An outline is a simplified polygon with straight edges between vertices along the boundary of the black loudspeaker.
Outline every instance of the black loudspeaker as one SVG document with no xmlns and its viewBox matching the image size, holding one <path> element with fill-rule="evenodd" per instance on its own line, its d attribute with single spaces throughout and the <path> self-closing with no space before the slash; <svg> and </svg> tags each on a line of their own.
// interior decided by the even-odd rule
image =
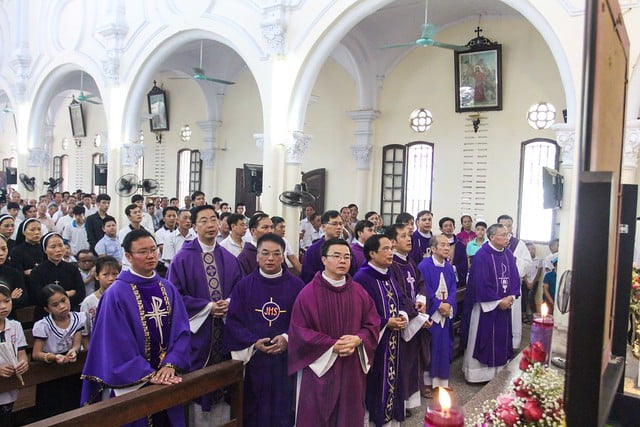
<svg viewBox="0 0 640 427">
<path fill-rule="evenodd" d="M 17 168 L 13 167 L 7 167 L 5 168 L 6 178 L 6 184 L 8 185 L 17 184 Z"/>
<path fill-rule="evenodd" d="M 94 185 L 97 186 L 106 186 L 107 184 L 107 164 L 95 164 L 94 167 Z"/>
<path fill-rule="evenodd" d="M 252 164 L 243 164 L 243 175 L 244 193 L 255 194 L 258 196 L 262 193 L 262 189 L 263 171 L 262 165 Z"/>
</svg>

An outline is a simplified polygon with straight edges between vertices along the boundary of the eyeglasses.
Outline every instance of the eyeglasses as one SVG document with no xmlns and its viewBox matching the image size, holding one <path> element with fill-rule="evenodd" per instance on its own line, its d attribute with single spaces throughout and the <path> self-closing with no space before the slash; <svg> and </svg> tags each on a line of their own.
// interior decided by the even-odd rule
<svg viewBox="0 0 640 427">
<path fill-rule="evenodd" d="M 342 222 L 327 222 L 326 225 L 337 226 L 344 226 L 344 223 Z"/>
<path fill-rule="evenodd" d="M 139 255 L 145 257 L 149 256 L 151 254 L 155 256 L 159 255 L 158 254 L 158 248 L 156 245 L 156 247 L 138 250 L 139 251 L 131 251 L 130 253 L 135 255 Z"/>
<path fill-rule="evenodd" d="M 332 258 L 336 260 L 337 261 L 339 260 L 350 261 L 351 257 L 351 255 L 349 254 L 344 254 L 344 255 L 335 253 L 337 254 L 329 254 L 325 256 L 328 258 Z"/>
<path fill-rule="evenodd" d="M 275 258 L 283 256 L 281 251 L 274 251 L 272 252 L 264 250 L 265 251 L 260 251 L 258 254 L 263 257 L 268 258 L 272 256 Z"/>
</svg>

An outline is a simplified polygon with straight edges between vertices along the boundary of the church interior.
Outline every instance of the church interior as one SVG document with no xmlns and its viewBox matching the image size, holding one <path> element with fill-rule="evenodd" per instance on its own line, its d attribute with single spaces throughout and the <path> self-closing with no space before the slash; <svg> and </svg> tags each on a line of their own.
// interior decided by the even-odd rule
<svg viewBox="0 0 640 427">
<path fill-rule="evenodd" d="M 135 188 L 146 180 L 153 188 L 147 195 L 183 198 L 198 190 L 234 205 L 241 202 L 297 225 L 301 207 L 284 205 L 278 196 L 300 184 L 309 172 L 318 172 L 317 191 L 324 209 L 337 209 L 355 202 L 363 212 L 378 211 L 387 225 L 402 211 L 432 210 L 435 224 L 440 217 L 468 215 L 491 224 L 501 213 L 512 215 L 519 239 L 534 241 L 543 256 L 551 239 L 561 239 L 557 274 L 570 269 L 574 259 L 577 179 L 584 72 L 585 0 L 208 0 L 188 1 L 60 0 L 50 1 L 0 0 L 0 157 L 3 169 L 16 168 L 17 182 L 8 186 L 30 199 L 46 193 L 49 179 L 61 179 L 56 191 L 108 192 L 112 197 L 110 211 L 121 222 L 130 193 L 119 193 L 123 177 L 131 178 Z M 640 0 L 619 0 L 629 44 L 621 183 L 637 185 L 640 133 Z M 555 209 L 543 209 L 540 167 L 545 166 L 563 177 L 563 192 L 557 196 Z M 486 74 L 474 76 L 483 55 L 464 60 L 466 45 L 476 40 L 487 53 Z M 247 190 L 246 165 L 260 168 L 260 189 Z M 567 331 L 569 315 L 556 313 L 556 327 Z M 636 374 L 629 387 L 639 393 L 638 360 L 631 358 Z M 288 226 L 287 237 L 297 245 L 297 226 Z M 556 113 L 536 121 L 535 117 L 550 109 Z M 491 80 L 481 91 L 479 80 Z M 433 32 L 422 33 L 426 23 Z"/>
</svg>

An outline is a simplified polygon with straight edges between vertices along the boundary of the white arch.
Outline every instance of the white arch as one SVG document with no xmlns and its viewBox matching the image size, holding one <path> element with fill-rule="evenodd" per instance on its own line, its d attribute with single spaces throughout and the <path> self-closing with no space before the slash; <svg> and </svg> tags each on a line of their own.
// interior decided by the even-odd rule
<svg viewBox="0 0 640 427">
<path fill-rule="evenodd" d="M 360 22 L 369 15 L 393 1 L 394 0 L 354 0 L 352 8 L 344 8 L 345 12 L 327 26 L 306 56 L 302 64 L 297 79 L 293 87 L 289 113 L 289 126 L 293 129 L 303 129 L 307 103 L 317 76 L 326 59 L 338 43 Z M 536 28 L 547 44 L 557 64 L 563 84 L 568 114 L 568 124 L 574 124 L 576 119 L 577 111 L 576 87 L 567 55 L 561 42 L 550 23 L 530 1 L 516 0 L 500 0 L 516 10 Z"/>
<path fill-rule="evenodd" d="M 232 43 L 226 38 L 217 33 L 201 28 L 194 27 L 178 31 L 164 32 L 154 40 L 144 45 L 151 46 L 146 54 L 130 68 L 136 71 L 132 76 L 125 98 L 125 106 L 123 119 L 124 141 L 129 141 L 135 138 L 139 121 L 137 116 L 139 107 L 150 88 L 149 84 L 168 57 L 186 43 L 205 39 L 217 41 L 231 48 L 245 61 L 257 84 L 262 104 L 264 85 L 260 85 L 263 75 L 255 72 L 258 67 L 258 59 L 261 52 L 256 50 L 255 40 L 245 32 L 236 32 L 231 36 L 239 43 Z M 208 117 L 217 110 L 218 106 L 210 105 L 217 100 L 207 100 Z"/>
</svg>

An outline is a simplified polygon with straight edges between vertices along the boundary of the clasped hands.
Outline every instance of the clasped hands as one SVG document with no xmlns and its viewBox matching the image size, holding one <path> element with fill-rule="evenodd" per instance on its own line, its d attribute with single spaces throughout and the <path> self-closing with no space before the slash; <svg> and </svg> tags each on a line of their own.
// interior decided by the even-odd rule
<svg viewBox="0 0 640 427">
<path fill-rule="evenodd" d="M 404 329 L 407 325 L 407 319 L 403 316 L 399 316 L 397 317 L 392 317 L 388 319 L 387 326 L 388 328 L 394 330 L 400 330 Z"/>
<path fill-rule="evenodd" d="M 213 302 L 211 313 L 214 318 L 221 318 L 226 316 L 229 306 L 229 302 L 226 300 L 218 300 L 220 301 Z"/>
<path fill-rule="evenodd" d="M 511 309 L 512 306 L 514 301 L 514 297 L 512 296 L 507 296 L 503 298 L 499 302 L 498 307 L 502 310 L 506 310 Z"/>
<path fill-rule="evenodd" d="M 263 338 L 256 341 L 255 346 L 256 349 L 268 354 L 278 354 L 284 352 L 287 348 L 287 341 L 281 334 L 273 338 Z"/>
<path fill-rule="evenodd" d="M 333 352 L 337 354 L 340 357 L 346 357 L 352 355 L 360 344 L 362 344 L 362 340 L 359 336 L 355 335 L 342 335 L 333 346 Z"/>
<path fill-rule="evenodd" d="M 28 362 L 25 360 L 19 360 L 18 364 L 14 367 L 10 365 L 4 365 L 0 366 L 0 376 L 5 377 L 10 377 L 15 374 L 19 374 L 21 375 L 25 373 L 28 369 Z"/>
</svg>

